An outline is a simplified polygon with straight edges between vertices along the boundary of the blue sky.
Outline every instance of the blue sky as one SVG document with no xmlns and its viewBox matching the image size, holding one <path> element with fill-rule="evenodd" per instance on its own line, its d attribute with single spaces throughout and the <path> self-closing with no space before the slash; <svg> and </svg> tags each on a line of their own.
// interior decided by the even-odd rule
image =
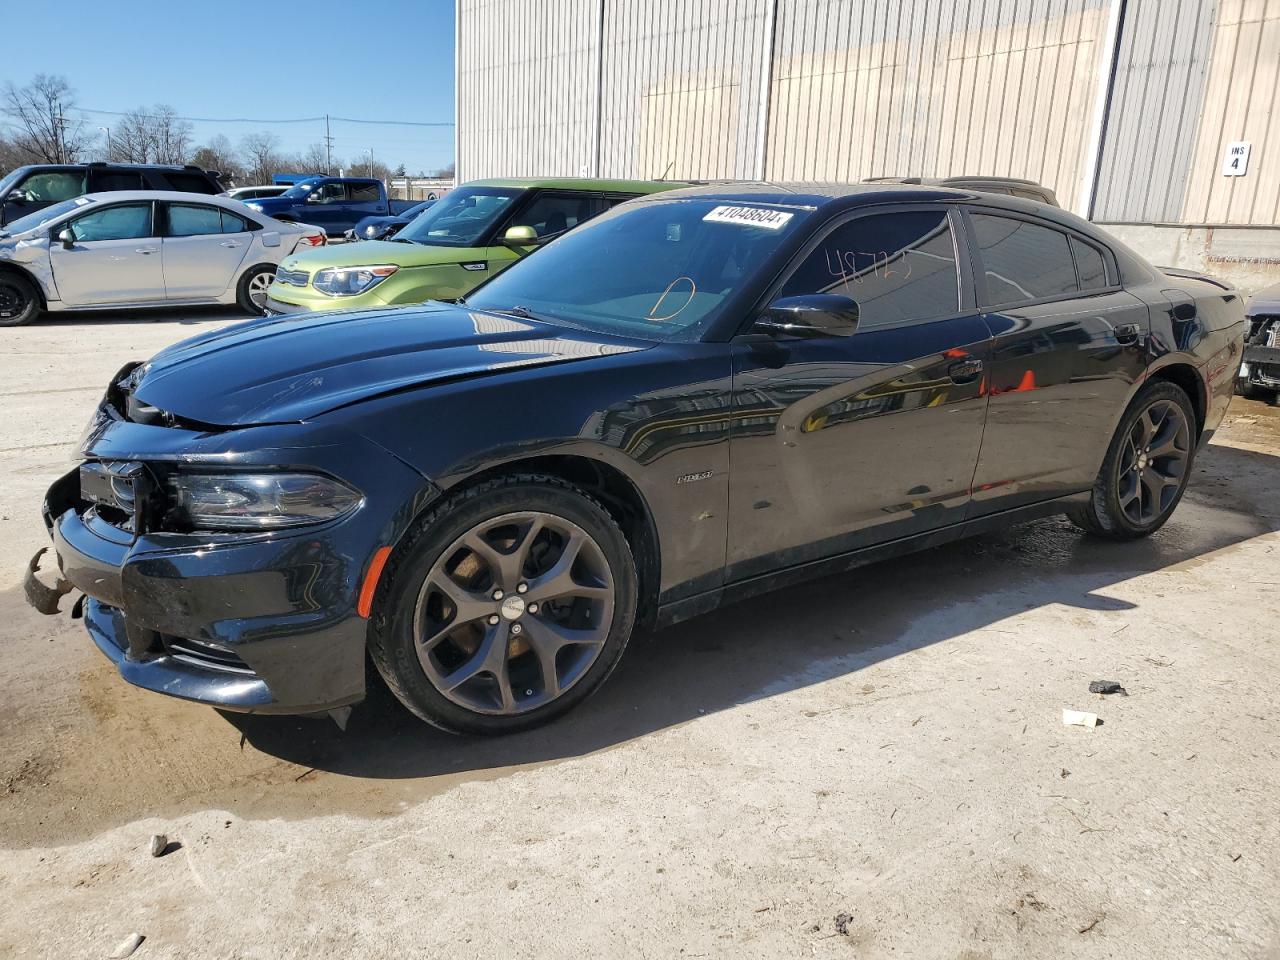
<svg viewBox="0 0 1280 960">
<path fill-rule="evenodd" d="M 62 74 L 76 91 L 79 107 L 112 112 L 165 102 L 189 117 L 284 119 L 328 114 L 363 119 L 451 123 L 454 119 L 454 5 L 452 0 L 385 0 L 372 4 L 310 0 L 297 4 L 225 0 L 216 4 L 130 0 L 108 5 L 77 0 L 65 0 L 53 6 L 60 26 L 52 32 L 8 37 L 0 64 L 0 86 L 9 81 L 23 86 L 38 72 Z M 367 147 L 392 167 L 403 161 L 412 173 L 444 166 L 453 160 L 453 128 L 333 123 L 334 156 L 344 159 L 363 157 Z M 268 131 L 279 137 L 281 150 L 294 153 L 323 138 L 323 121 L 303 124 L 195 123 L 197 144 L 220 132 L 236 142 L 247 133 Z M 89 129 L 111 125 L 112 116 L 85 113 Z"/>
</svg>

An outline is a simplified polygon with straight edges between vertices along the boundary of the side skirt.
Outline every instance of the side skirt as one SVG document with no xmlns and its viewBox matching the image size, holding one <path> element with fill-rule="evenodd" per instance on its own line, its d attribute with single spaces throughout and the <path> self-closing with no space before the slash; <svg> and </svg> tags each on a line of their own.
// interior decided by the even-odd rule
<svg viewBox="0 0 1280 960">
<path fill-rule="evenodd" d="M 1023 522 L 1064 513 L 1070 506 L 1087 502 L 1089 491 L 991 514 L 923 533 L 863 548 L 847 553 L 761 575 L 663 605 L 658 609 L 653 624 L 658 629 L 710 612 L 723 606 L 782 588 L 841 573 L 869 564 L 919 551 Z"/>
</svg>

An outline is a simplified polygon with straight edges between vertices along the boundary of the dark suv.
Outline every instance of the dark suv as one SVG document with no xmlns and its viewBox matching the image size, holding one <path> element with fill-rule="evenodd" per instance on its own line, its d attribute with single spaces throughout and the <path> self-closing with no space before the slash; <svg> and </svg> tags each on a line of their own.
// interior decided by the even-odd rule
<svg viewBox="0 0 1280 960">
<path fill-rule="evenodd" d="M 122 164 L 97 162 L 85 164 L 44 164 L 19 167 L 0 179 L 0 226 L 47 206 L 90 193 L 129 190 L 163 190 L 216 195 L 224 190 L 217 173 L 203 170 L 197 166 Z"/>
</svg>

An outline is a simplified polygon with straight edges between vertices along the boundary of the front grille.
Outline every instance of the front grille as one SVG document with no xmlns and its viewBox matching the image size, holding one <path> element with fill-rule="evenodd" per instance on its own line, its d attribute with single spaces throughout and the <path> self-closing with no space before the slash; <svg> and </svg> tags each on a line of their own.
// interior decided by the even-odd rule
<svg viewBox="0 0 1280 960">
<path fill-rule="evenodd" d="M 306 271 L 288 270 L 278 269 L 275 275 L 276 281 L 288 285 L 299 287 L 304 287 L 308 285 L 310 278 L 310 273 Z"/>
<path fill-rule="evenodd" d="M 164 636 L 163 643 L 169 655 L 174 659 L 202 668 L 245 675 L 254 675 L 254 671 L 234 652 L 219 645 L 183 638 Z"/>
</svg>

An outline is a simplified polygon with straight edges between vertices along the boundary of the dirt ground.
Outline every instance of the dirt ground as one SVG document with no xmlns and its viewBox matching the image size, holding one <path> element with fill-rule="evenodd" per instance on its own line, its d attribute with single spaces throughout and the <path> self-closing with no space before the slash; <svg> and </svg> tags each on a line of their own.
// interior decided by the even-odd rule
<svg viewBox="0 0 1280 960">
<path fill-rule="evenodd" d="M 1280 410 L 1237 398 L 1172 522 L 1150 541 L 1115 546 L 1086 540 L 1064 520 L 1044 520 L 791 590 L 635 640 L 615 678 L 582 709 L 544 731 L 489 742 L 452 738 L 422 726 L 382 693 L 355 711 L 345 735 L 327 720 L 240 718 L 128 688 L 69 616 L 41 617 L 23 603 L 23 564 L 47 539 L 37 514 L 44 487 L 59 474 L 107 379 L 121 364 L 232 316 L 212 311 L 176 321 L 90 319 L 2 331 L 0 454 L 0 957 L 105 957 L 133 931 L 146 936 L 136 958 L 595 957 L 1280 958 Z M 1063 708 L 1097 711 L 1104 723 L 1093 729 L 1063 726 Z M 1120 680 L 1128 698 L 1088 694 L 1093 679 Z M 167 833 L 174 849 L 156 860 L 146 850 L 152 833 Z"/>
</svg>

